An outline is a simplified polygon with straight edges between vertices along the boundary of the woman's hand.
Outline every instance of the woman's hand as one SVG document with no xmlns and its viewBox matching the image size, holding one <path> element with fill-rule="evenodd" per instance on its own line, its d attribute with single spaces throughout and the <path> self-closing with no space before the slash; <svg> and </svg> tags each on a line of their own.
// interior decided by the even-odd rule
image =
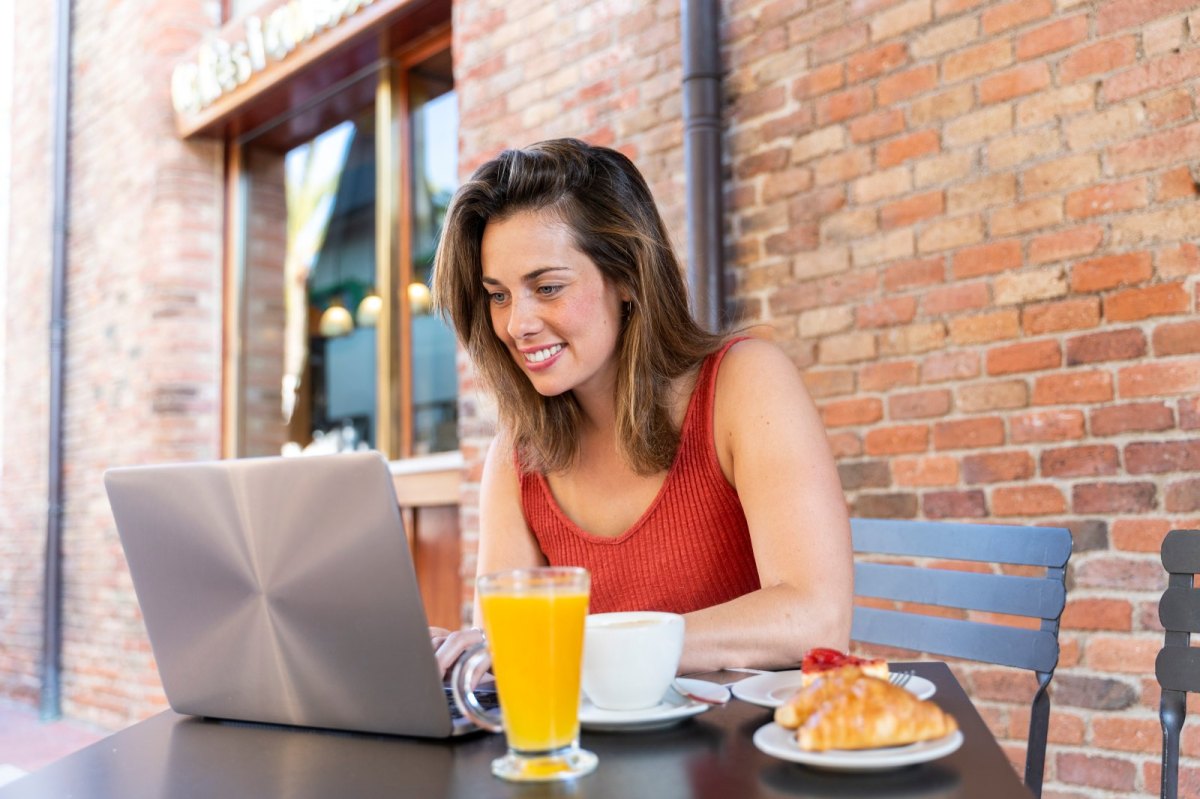
<svg viewBox="0 0 1200 799">
<path fill-rule="evenodd" d="M 443 628 L 430 626 L 430 632 L 431 640 L 438 666 L 443 678 L 447 677 L 456 662 L 466 650 L 477 644 L 485 642 L 482 631 L 476 628 L 452 631 Z"/>
</svg>

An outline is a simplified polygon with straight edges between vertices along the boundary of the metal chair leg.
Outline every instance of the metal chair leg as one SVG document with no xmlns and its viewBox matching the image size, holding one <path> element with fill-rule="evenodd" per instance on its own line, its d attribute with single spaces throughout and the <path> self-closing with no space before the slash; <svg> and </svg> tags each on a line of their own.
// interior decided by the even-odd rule
<svg viewBox="0 0 1200 799">
<path fill-rule="evenodd" d="M 1161 776 L 1161 799 L 1177 799 L 1178 787 L 1178 761 L 1181 732 L 1186 715 L 1186 692 L 1164 689 L 1161 693 L 1160 710 L 1160 717 L 1163 733 L 1163 746 Z"/>
</svg>

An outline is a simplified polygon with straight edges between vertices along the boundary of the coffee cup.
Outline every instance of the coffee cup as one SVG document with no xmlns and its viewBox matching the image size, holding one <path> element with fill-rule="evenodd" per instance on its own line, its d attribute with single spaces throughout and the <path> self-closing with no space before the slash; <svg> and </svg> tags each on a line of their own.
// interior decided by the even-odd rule
<svg viewBox="0 0 1200 799">
<path fill-rule="evenodd" d="M 684 643 L 684 618 L 679 614 L 649 611 L 590 614 L 586 620 L 583 673 L 583 691 L 593 705 L 599 709 L 621 711 L 639 710 L 653 707 L 661 702 L 675 678 Z"/>
</svg>

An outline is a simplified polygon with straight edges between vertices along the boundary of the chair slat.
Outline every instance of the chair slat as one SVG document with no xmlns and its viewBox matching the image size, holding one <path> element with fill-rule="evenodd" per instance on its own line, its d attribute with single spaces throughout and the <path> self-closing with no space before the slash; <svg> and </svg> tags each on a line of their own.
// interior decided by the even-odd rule
<svg viewBox="0 0 1200 799">
<path fill-rule="evenodd" d="M 1186 646 L 1166 646 L 1159 653 L 1156 659 L 1155 670 L 1157 680 L 1163 689 L 1192 692 L 1200 690 L 1200 649 Z"/>
<path fill-rule="evenodd" d="M 1179 632 L 1200 633 L 1200 590 L 1187 587 L 1169 587 L 1163 594 L 1159 604 L 1159 619 L 1165 630 Z"/>
<path fill-rule="evenodd" d="M 1161 557 L 1165 570 L 1170 573 L 1187 573 L 1194 574 L 1200 571 L 1200 530 L 1181 530 L 1171 530 L 1164 539 L 1161 549 Z"/>
<path fill-rule="evenodd" d="M 1065 566 L 1071 551 L 1071 534 L 1066 528 L 911 521 L 906 520 L 854 518 L 851 522 L 854 551 L 860 552 L 1053 567 Z"/>
<path fill-rule="evenodd" d="M 851 638 L 855 641 L 876 644 L 1045 672 L 1053 671 L 1058 659 L 1058 642 L 1053 632 L 1015 628 L 999 625 L 942 618 L 903 612 L 856 606 L 853 612 Z"/>
<path fill-rule="evenodd" d="M 1065 588 L 1061 582 L 1044 578 L 989 574 L 861 562 L 855 565 L 855 594 L 861 596 L 1045 619 L 1054 619 L 1060 616 L 1065 604 Z"/>
</svg>

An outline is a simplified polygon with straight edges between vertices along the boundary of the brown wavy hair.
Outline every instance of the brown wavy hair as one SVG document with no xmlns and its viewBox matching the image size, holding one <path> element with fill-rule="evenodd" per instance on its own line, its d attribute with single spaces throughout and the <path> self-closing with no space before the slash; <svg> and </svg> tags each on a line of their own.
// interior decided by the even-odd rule
<svg viewBox="0 0 1200 799">
<path fill-rule="evenodd" d="M 627 157 L 617 151 L 572 139 L 558 139 L 506 151 L 479 167 L 450 203 L 435 260 L 433 283 L 434 304 L 453 326 L 484 382 L 497 398 L 500 423 L 511 439 L 523 471 L 553 472 L 568 469 L 577 458 L 581 412 L 572 392 L 545 398 L 537 392 L 493 329 L 487 293 L 482 283 L 481 242 L 486 225 L 524 211 L 552 211 L 570 228 L 575 246 L 595 263 L 607 283 L 631 296 L 617 341 L 616 416 L 617 445 L 623 458 L 639 474 L 651 474 L 670 467 L 680 438 L 671 416 L 673 383 L 723 344 L 724 336 L 711 334 L 696 324 L 689 311 L 684 280 L 666 229 L 645 180 Z"/>
</svg>

